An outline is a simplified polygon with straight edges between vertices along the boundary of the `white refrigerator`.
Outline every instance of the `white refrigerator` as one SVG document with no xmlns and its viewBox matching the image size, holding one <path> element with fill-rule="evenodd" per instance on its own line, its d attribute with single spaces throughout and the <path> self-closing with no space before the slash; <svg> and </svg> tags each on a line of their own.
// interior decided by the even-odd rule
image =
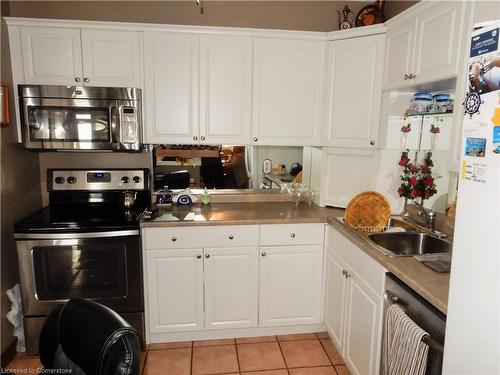
<svg viewBox="0 0 500 375">
<path fill-rule="evenodd" d="M 484 27 L 472 31 L 469 42 L 467 72 L 467 88 L 464 103 L 464 110 L 461 158 L 454 242 L 450 280 L 443 374 L 500 374 L 500 89 L 500 54 L 499 43 L 500 21 L 493 21 L 479 25 Z M 500 19 L 500 2 L 497 2 L 490 13 L 491 18 Z M 477 6 L 481 6 L 481 2 L 476 2 Z"/>
</svg>

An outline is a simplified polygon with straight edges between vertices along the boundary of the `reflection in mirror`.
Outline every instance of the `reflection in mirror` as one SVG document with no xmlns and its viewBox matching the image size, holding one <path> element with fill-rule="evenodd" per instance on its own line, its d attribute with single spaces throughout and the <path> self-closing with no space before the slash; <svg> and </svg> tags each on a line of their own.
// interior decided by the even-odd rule
<svg viewBox="0 0 500 375">
<path fill-rule="evenodd" d="M 302 177 L 304 151 L 302 147 L 250 146 L 226 145 L 154 145 L 153 150 L 154 176 L 154 187 L 155 191 L 162 189 L 177 190 L 187 188 L 197 189 L 201 188 L 214 189 L 276 189 L 281 190 L 284 183 L 300 182 Z"/>
</svg>

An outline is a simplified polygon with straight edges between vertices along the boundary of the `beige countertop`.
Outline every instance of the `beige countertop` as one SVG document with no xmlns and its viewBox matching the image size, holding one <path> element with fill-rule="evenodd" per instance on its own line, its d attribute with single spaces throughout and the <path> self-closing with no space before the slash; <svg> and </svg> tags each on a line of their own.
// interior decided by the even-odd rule
<svg viewBox="0 0 500 375">
<path fill-rule="evenodd" d="M 324 208 L 314 205 L 302 205 L 296 206 L 289 202 L 268 202 L 266 203 L 213 203 L 207 206 L 197 205 L 185 207 L 173 206 L 166 210 L 161 210 L 151 219 L 141 221 L 141 227 L 160 227 L 210 225 L 278 224 L 295 223 L 328 223 L 341 232 L 350 240 L 366 253 L 382 265 L 442 312 L 446 315 L 449 285 L 449 273 L 439 273 L 432 270 L 411 257 L 388 257 L 382 253 L 364 237 L 334 218 L 343 216 L 343 209 L 329 208 Z"/>
<path fill-rule="evenodd" d="M 203 225 L 227 225 L 260 224 L 308 223 L 326 223 L 329 217 L 342 215 L 343 210 L 331 208 L 323 208 L 316 205 L 300 205 L 296 206 L 290 202 L 269 202 L 265 203 L 213 203 L 207 206 L 195 205 L 189 207 L 173 206 L 167 210 L 161 210 L 149 220 L 143 220 L 140 227 L 157 227 L 180 226 Z"/>
<path fill-rule="evenodd" d="M 450 273 L 439 273 L 434 271 L 411 257 L 388 257 L 382 253 L 363 236 L 331 216 L 328 223 L 343 234 L 366 253 L 382 265 L 388 270 L 439 310 L 446 315 L 447 309 Z"/>
</svg>

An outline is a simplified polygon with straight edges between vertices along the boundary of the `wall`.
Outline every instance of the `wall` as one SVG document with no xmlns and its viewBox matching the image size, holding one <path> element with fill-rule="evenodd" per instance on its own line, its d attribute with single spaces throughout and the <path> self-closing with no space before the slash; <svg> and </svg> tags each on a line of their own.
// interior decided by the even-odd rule
<svg viewBox="0 0 500 375">
<path fill-rule="evenodd" d="M 15 242 L 12 236 L 13 223 L 25 216 L 41 208 L 41 200 L 39 179 L 38 154 L 26 151 L 16 142 L 16 129 L 14 125 L 15 118 L 11 116 L 11 125 L 0 130 L 1 144 L 0 148 L 1 160 L 1 196 L 0 200 L 1 224 L 1 298 L 0 324 L 1 338 L 1 353 L 13 342 L 12 327 L 5 317 L 11 306 L 4 292 L 19 281 Z M 12 93 L 12 86 L 11 69 L 5 21 L 1 22 L 1 81 L 7 83 Z M 1 1 L 1 16 L 8 15 L 9 10 L 6 3 Z M 12 100 L 10 106 L 11 115 L 15 113 Z"/>
<path fill-rule="evenodd" d="M 11 16 L 20 17 L 54 18 L 111 21 L 161 23 L 240 27 L 273 28 L 318 31 L 330 31 L 338 29 L 338 21 L 337 10 L 341 10 L 346 3 L 356 14 L 363 6 L 372 3 L 361 1 L 202 1 L 204 14 L 200 14 L 200 8 L 194 1 L 12 1 L 10 5 L 11 9 Z"/>
</svg>

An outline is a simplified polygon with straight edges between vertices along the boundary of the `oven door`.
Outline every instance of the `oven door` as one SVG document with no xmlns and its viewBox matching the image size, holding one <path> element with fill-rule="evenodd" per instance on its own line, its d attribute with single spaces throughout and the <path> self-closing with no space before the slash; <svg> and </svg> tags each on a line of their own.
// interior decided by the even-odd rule
<svg viewBox="0 0 500 375">
<path fill-rule="evenodd" d="M 120 148 L 119 137 L 117 133 L 117 124 L 118 116 L 116 100 L 78 99 L 34 98 L 22 98 L 23 122 L 23 140 L 25 148 L 36 149 L 99 150 L 112 150 Z"/>
<path fill-rule="evenodd" d="M 107 306 L 118 312 L 135 312 L 143 310 L 141 252 L 140 236 L 127 236 L 92 238 L 81 238 L 17 240 L 17 244 L 23 303 L 23 311 L 25 316 L 47 315 L 57 304 L 72 298 L 82 298 L 94 300 Z M 84 236 L 112 235 L 113 231 L 100 233 L 85 233 Z"/>
</svg>

